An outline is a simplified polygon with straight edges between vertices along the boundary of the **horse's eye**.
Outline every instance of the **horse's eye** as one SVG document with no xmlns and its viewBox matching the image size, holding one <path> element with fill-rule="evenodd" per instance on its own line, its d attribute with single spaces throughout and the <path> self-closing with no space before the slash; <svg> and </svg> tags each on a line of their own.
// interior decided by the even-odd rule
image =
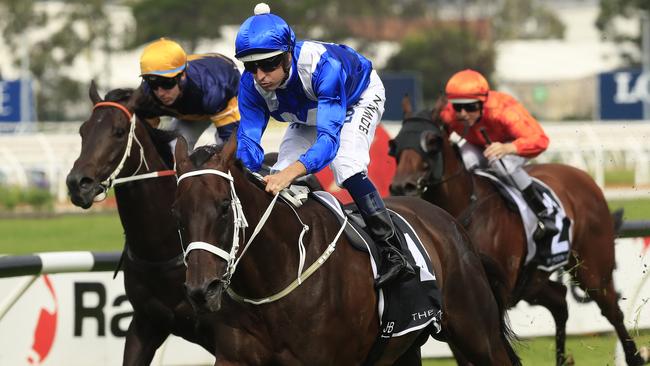
<svg viewBox="0 0 650 366">
<path fill-rule="evenodd" d="M 224 200 L 219 204 L 218 208 L 220 216 L 224 216 L 228 215 L 231 205 L 231 200 Z"/>
<path fill-rule="evenodd" d="M 124 136 L 126 133 L 126 129 L 118 127 L 113 129 L 113 133 L 116 137 L 120 138 Z"/>
</svg>

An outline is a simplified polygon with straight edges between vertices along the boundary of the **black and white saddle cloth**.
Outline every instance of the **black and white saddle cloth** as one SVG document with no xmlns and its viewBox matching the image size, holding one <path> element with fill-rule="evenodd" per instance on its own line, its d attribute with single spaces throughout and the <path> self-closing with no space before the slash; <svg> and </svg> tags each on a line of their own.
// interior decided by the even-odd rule
<svg viewBox="0 0 650 366">
<path fill-rule="evenodd" d="M 386 338 L 397 337 L 430 326 L 430 334 L 434 335 L 440 332 L 441 306 L 441 295 L 437 285 L 430 258 L 417 235 L 408 222 L 397 213 L 389 210 L 397 232 L 401 237 L 402 251 L 416 271 L 416 275 L 413 279 L 392 285 L 378 290 L 378 310 L 382 331 L 380 338 Z M 347 215 L 348 223 L 345 228 L 345 232 L 349 240 L 356 249 L 369 253 L 374 278 L 377 278 L 377 270 L 379 259 L 377 248 L 365 230 L 365 224 L 354 206 L 346 206 L 345 211 L 341 206 L 340 202 L 328 192 L 320 191 L 314 191 L 309 194 L 332 211 L 342 225 Z"/>
<path fill-rule="evenodd" d="M 538 267 L 548 271 L 552 271 L 566 264 L 568 261 L 570 253 L 570 244 L 572 240 L 572 233 L 570 229 L 572 224 L 571 220 L 567 217 L 561 202 L 552 190 L 542 181 L 533 177 L 532 179 L 535 186 L 542 194 L 544 203 L 548 211 L 554 216 L 556 225 L 559 230 L 558 234 L 551 238 L 546 238 L 551 243 L 534 243 L 533 234 L 537 225 L 537 218 L 534 212 L 530 209 L 519 191 L 505 184 L 489 171 L 481 170 L 475 170 L 474 174 L 490 179 L 495 185 L 503 197 L 510 202 L 511 206 L 516 207 L 521 216 L 527 239 L 527 254 L 525 264 L 527 264 L 534 258 L 538 245 L 546 245 L 550 247 L 550 257 L 544 259 L 546 263 L 539 264 Z"/>
</svg>

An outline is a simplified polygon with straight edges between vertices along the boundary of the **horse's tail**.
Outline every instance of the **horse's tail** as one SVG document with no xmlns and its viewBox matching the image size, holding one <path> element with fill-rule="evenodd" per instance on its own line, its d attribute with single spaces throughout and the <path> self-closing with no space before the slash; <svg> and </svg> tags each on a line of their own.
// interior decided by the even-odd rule
<svg viewBox="0 0 650 366">
<path fill-rule="evenodd" d="M 523 364 L 514 350 L 512 343 L 518 341 L 518 338 L 512 329 L 510 325 L 507 309 L 509 302 L 509 293 L 506 284 L 507 280 L 505 274 L 500 269 L 494 260 L 490 257 L 481 253 L 479 255 L 493 294 L 498 306 L 500 322 L 500 335 L 505 346 L 510 360 L 513 366 L 519 366 Z"/>
<path fill-rule="evenodd" d="M 620 208 L 613 212 L 611 215 L 613 219 L 614 225 L 614 229 L 615 235 L 621 234 L 620 233 L 620 231 L 623 224 L 624 209 Z"/>
</svg>

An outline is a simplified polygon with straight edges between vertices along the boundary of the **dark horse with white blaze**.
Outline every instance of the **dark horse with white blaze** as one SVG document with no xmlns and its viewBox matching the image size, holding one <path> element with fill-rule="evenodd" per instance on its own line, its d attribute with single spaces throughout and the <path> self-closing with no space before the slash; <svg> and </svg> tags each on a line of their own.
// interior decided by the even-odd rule
<svg viewBox="0 0 650 366">
<path fill-rule="evenodd" d="M 200 322 L 185 294 L 185 266 L 176 222 L 171 213 L 176 183 L 172 152 L 167 142 L 176 137 L 168 132 L 154 129 L 133 115 L 138 94 L 130 89 L 111 90 L 103 101 L 92 83 L 89 92 L 93 105 L 92 113 L 79 129 L 82 139 L 81 152 L 67 178 L 67 184 L 72 202 L 79 207 L 90 208 L 96 196 L 103 193 L 115 183 L 115 194 L 120 218 L 125 234 L 125 246 L 123 256 L 124 284 L 127 296 L 133 307 L 134 313 L 126 336 L 123 360 L 123 365 L 149 365 L 156 350 L 171 333 L 202 346 L 214 354 L 213 333 L 217 323 L 208 318 Z"/>
<path fill-rule="evenodd" d="M 379 333 L 376 292 L 368 255 L 351 247 L 345 234 L 339 237 L 342 226 L 328 209 L 313 199 L 309 199 L 298 209 L 266 193 L 263 186 L 235 157 L 237 140 L 234 134 L 222 149 L 198 149 L 188 158 L 184 141 L 180 137 L 176 147 L 179 182 L 174 209 L 187 250 L 187 290 L 194 305 L 201 311 L 213 311 L 220 316 L 221 334 L 217 335 L 217 365 L 362 365 Z M 447 213 L 420 199 L 399 198 L 386 201 L 388 206 L 406 218 L 416 231 L 432 261 L 438 285 L 442 293 L 442 326 L 451 348 L 463 365 L 511 365 L 520 363 L 509 342 L 509 330 L 504 321 L 503 305 L 496 301 L 478 256 L 468 241 L 466 233 Z M 375 365 L 421 365 L 420 347 L 431 334 L 431 325 L 390 340 Z M 305 269 L 299 282 L 297 276 L 303 262 Z"/>
<path fill-rule="evenodd" d="M 490 181 L 466 170 L 459 152 L 450 142 L 448 133 L 438 114 L 447 101 L 441 98 L 432 112 L 411 117 L 410 102 L 404 101 L 405 116 L 404 125 L 413 122 L 423 125 L 419 141 L 424 154 L 412 148 L 401 148 L 397 143 L 399 136 L 390 142 L 397 162 L 397 169 L 391 185 L 391 194 L 396 195 L 418 196 L 445 209 L 464 224 L 473 242 L 481 253 L 491 258 L 508 278 L 507 285 L 502 291 L 502 296 L 512 306 L 522 299 L 532 304 L 541 305 L 550 310 L 556 325 L 556 361 L 558 366 L 566 363 L 565 349 L 566 323 L 568 316 L 565 285 L 549 280 L 549 273 L 524 264 L 527 252 L 526 238 L 520 214 L 510 209 Z M 568 216 L 572 221 L 572 237 L 570 262 L 567 266 L 572 277 L 586 293 L 591 298 L 598 304 L 602 313 L 614 327 L 622 345 L 628 365 L 642 365 L 647 361 L 639 353 L 623 322 L 623 314 L 618 305 L 612 274 L 615 264 L 614 247 L 615 225 L 602 192 L 589 175 L 582 171 L 569 166 L 558 164 L 540 164 L 527 166 L 530 175 L 546 183 L 557 194 Z"/>
</svg>

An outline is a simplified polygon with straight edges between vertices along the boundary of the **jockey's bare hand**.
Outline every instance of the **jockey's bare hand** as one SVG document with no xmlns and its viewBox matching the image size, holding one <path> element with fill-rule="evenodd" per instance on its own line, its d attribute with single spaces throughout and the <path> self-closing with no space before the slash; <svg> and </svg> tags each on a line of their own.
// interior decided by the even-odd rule
<svg viewBox="0 0 650 366">
<path fill-rule="evenodd" d="M 493 142 L 485 149 L 483 153 L 485 157 L 489 160 L 494 159 L 499 159 L 507 155 L 512 154 L 517 155 L 517 150 L 514 144 L 510 143 Z"/>
<path fill-rule="evenodd" d="M 299 161 L 292 164 L 279 172 L 274 174 L 268 175 L 262 178 L 266 183 L 265 191 L 275 195 L 283 189 L 289 186 L 293 181 L 295 179 L 306 174 L 306 169 L 304 165 Z"/>
</svg>

